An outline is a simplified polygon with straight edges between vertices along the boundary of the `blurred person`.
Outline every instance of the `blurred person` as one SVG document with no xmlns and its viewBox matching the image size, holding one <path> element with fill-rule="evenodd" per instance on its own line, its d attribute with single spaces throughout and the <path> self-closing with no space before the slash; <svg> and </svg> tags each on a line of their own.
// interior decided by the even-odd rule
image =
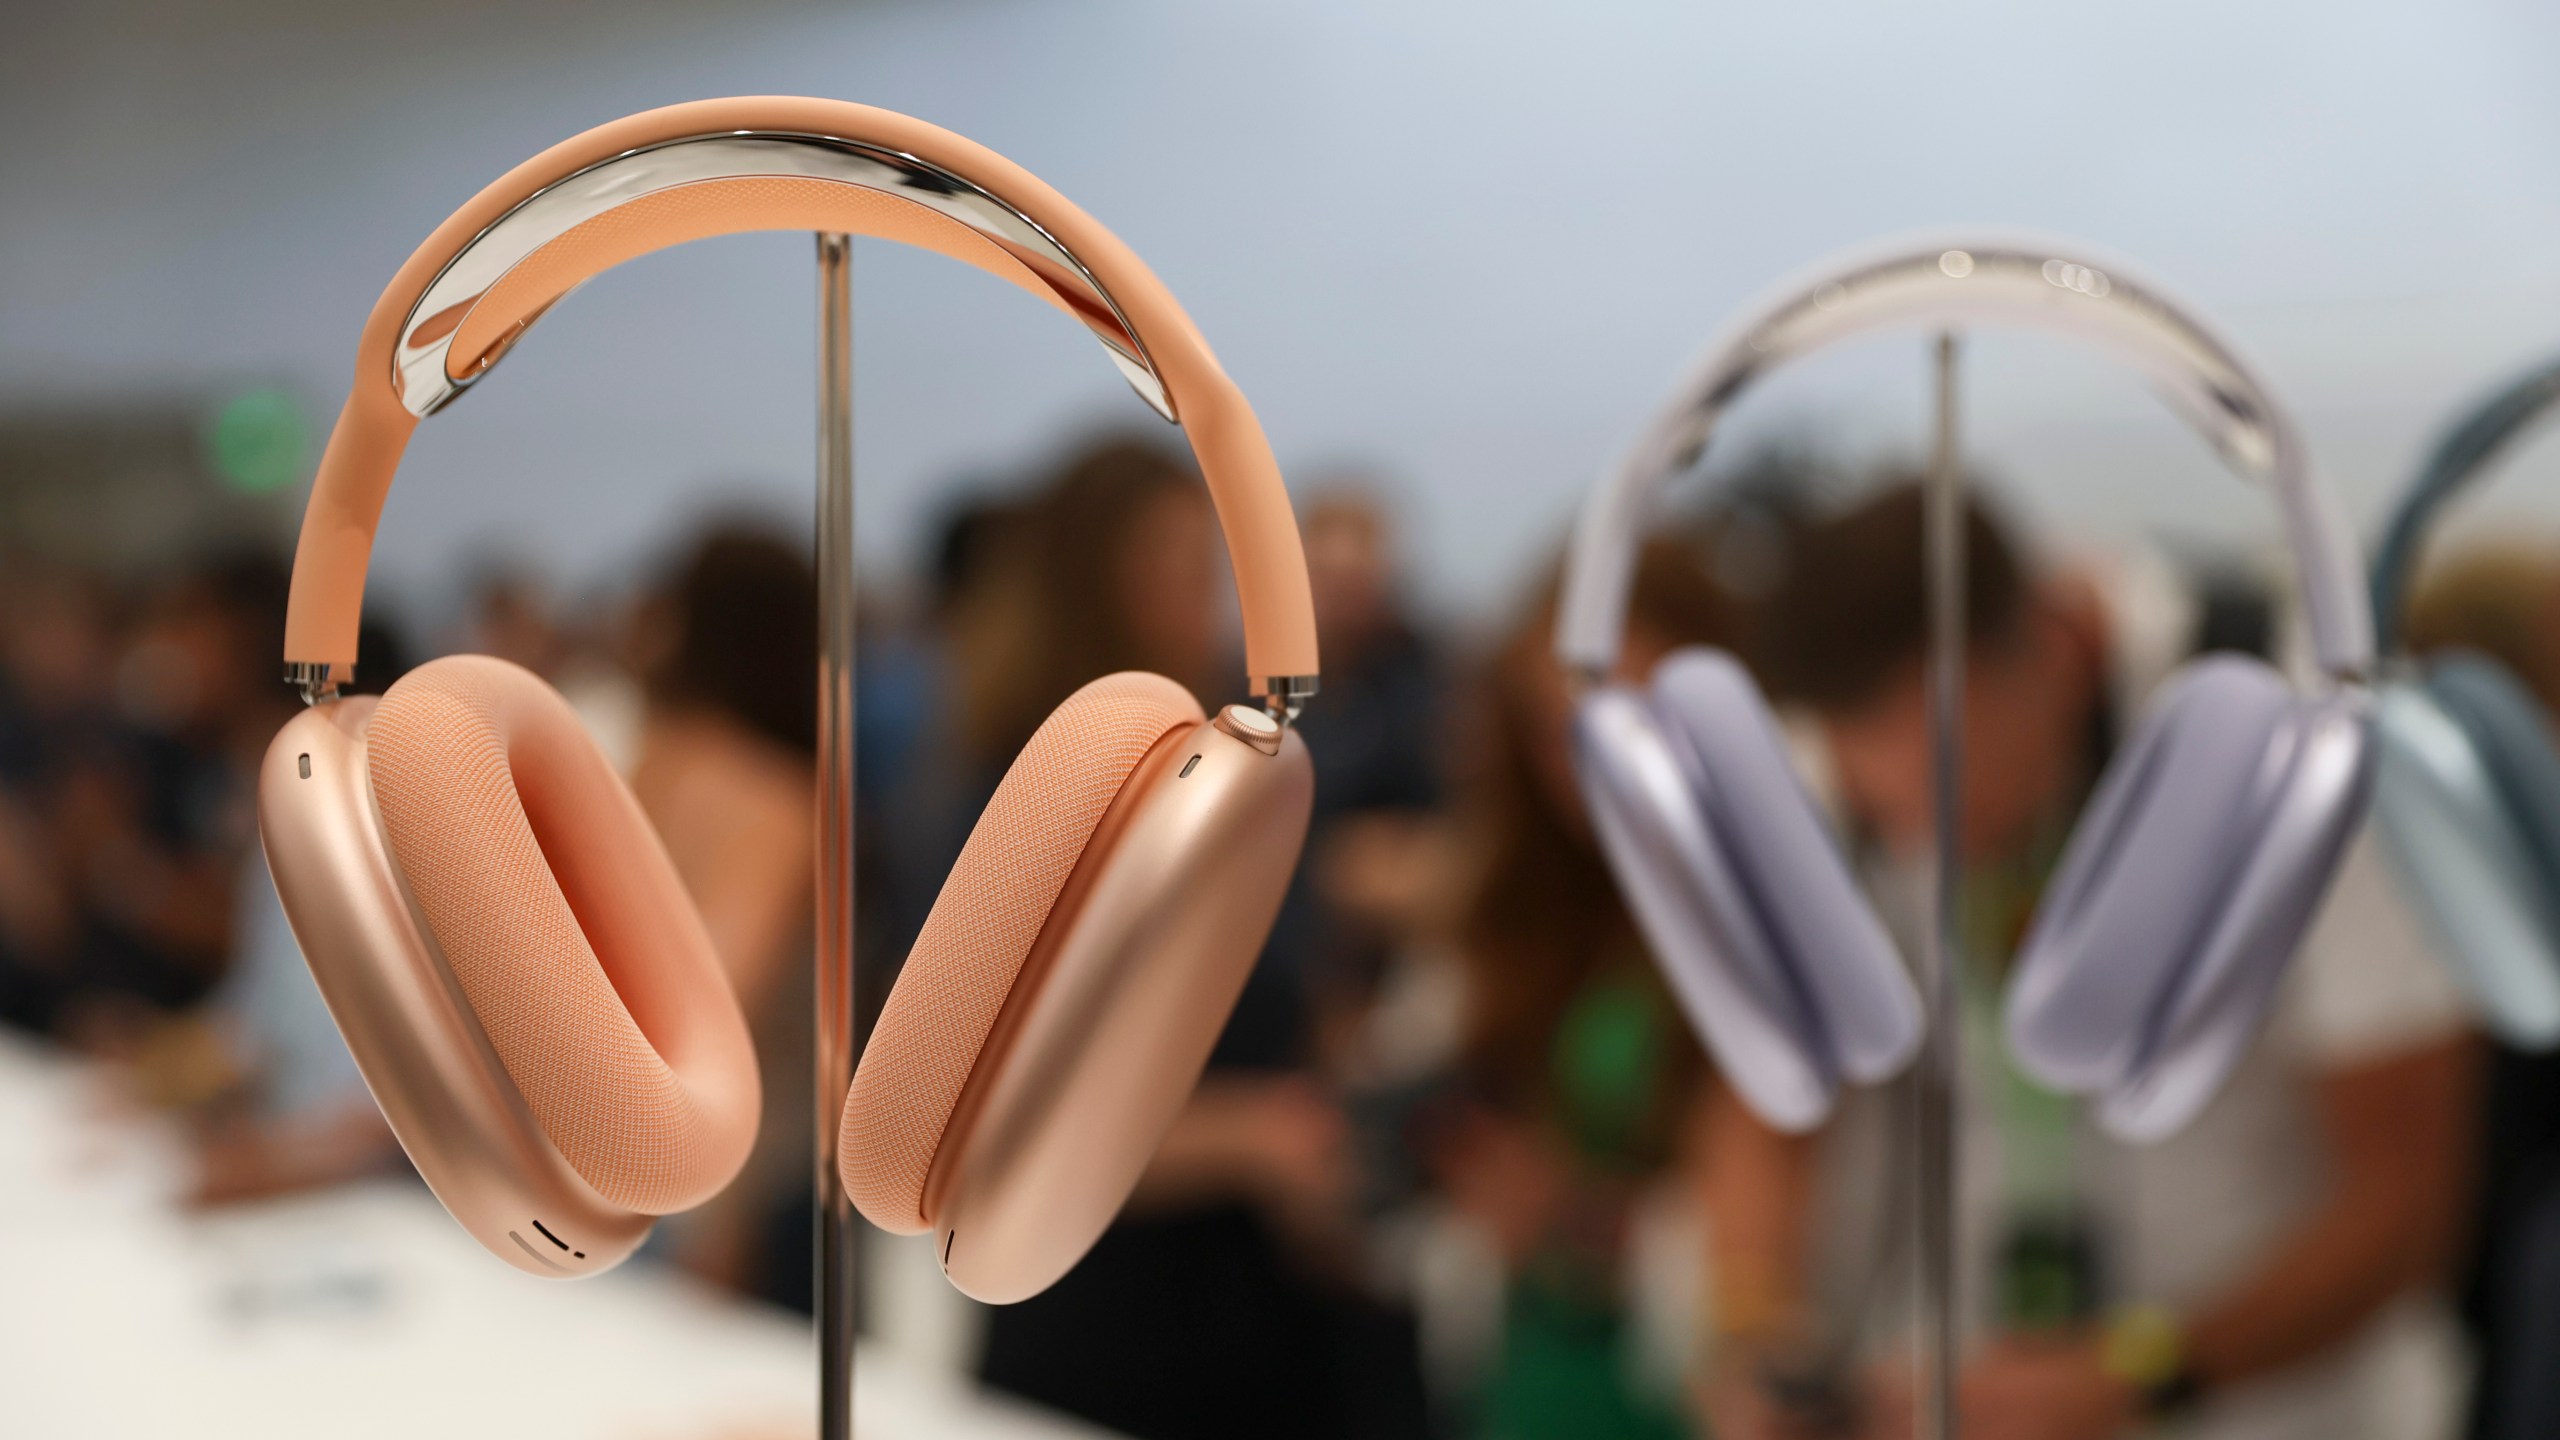
<svg viewBox="0 0 2560 1440">
<path fill-rule="evenodd" d="M 54 769 L 113 722 L 111 691 L 101 659 L 116 649 L 104 598 L 84 576 L 14 555 L 0 574 L 0 1022 L 41 1030 L 48 1028 L 73 975 L 80 929 L 71 884 L 48 834 Z"/>
<path fill-rule="evenodd" d="M 1450 1204 L 1488 1240 L 1504 1266 L 1498 1339 L 1473 1404 L 1470 1433 L 1498 1440 L 1686 1435 L 1677 1374 L 1647 1382 L 1630 1287 L 1632 1233 L 1639 1206 L 1690 1172 L 1713 1087 L 1702 1056 L 1620 900 L 1584 811 L 1571 757 L 1572 698 L 1552 655 L 1557 582 L 1552 578 L 1493 659 L 1485 738 L 1458 813 L 1483 849 L 1456 935 L 1468 981 L 1461 1063 L 1468 1097 L 1441 1124 L 1433 1161 Z M 1637 556 L 1619 675 L 1634 681 L 1679 646 L 1732 640 L 1733 610 L 1702 564 L 1700 546 L 1657 537 Z"/>
<path fill-rule="evenodd" d="M 2549 543 L 2502 541 L 2454 549 L 2425 568 L 2409 596 L 2405 625 L 2406 644 L 2413 654 L 2423 655 L 2460 648 L 2487 655 L 2526 685 L 2548 713 L 2560 714 L 2560 637 L 2553 622 L 2560 617 L 2560 553 Z"/>
<path fill-rule="evenodd" d="M 1365 482 L 1347 476 L 1330 481 L 1304 508 L 1301 520 L 1325 673 L 1321 703 L 1310 706 L 1300 723 L 1317 768 L 1317 796 L 1301 890 L 1312 889 L 1304 918 L 1283 914 L 1306 933 L 1283 932 L 1273 943 L 1303 950 L 1324 972 L 1309 977 L 1328 1013 L 1356 1013 L 1394 940 L 1421 928 L 1447 839 L 1435 817 L 1442 797 L 1445 743 L 1439 701 L 1448 680 L 1436 647 L 1412 617 L 1400 583 L 1393 524 L 1385 504 Z"/>
<path fill-rule="evenodd" d="M 1012 529 L 1022 521 L 1022 506 L 979 492 L 955 501 L 939 518 L 922 602 L 903 624 L 879 624 L 873 607 L 863 608 L 857 684 L 857 790 L 866 834 L 888 836 L 888 843 L 858 845 L 856 862 L 865 872 L 866 913 L 857 920 L 876 939 L 865 961 L 864 996 L 884 997 L 993 783 L 988 766 L 1009 760 L 944 732 L 966 708 L 960 676 L 1001 661 L 992 653 L 1011 644 L 1022 579 L 1009 571 L 1028 562 Z"/>
<path fill-rule="evenodd" d="M 885 948 L 901 963 L 983 807 L 1018 751 L 1056 706 L 1087 681 L 1123 669 L 1152 669 L 1199 693 L 1217 693 L 1223 661 L 1214 550 L 1202 548 L 1215 523 L 1189 464 L 1138 440 L 1105 439 L 1078 449 L 1032 494 L 1010 501 L 973 497 L 946 511 L 935 545 L 927 603 L 915 626 L 865 656 L 865 676 L 882 682 L 884 706 L 858 705 L 857 722 L 875 742 L 858 750 L 857 761 L 884 800 L 881 847 Z M 1168 590 L 1165 600 L 1130 591 Z"/>
<path fill-rule="evenodd" d="M 1417 1434 L 1420 1429 L 1418 1375 L 1409 1347 L 1350 1284 L 1356 1182 L 1342 1109 L 1311 1072 L 1304 998 L 1266 951 L 1193 1097 L 1174 1123 L 1119 1220 L 1068 1276 L 1039 1297 L 990 1311 L 981 1372 L 988 1383 L 1144 1440 Z M 1146 440 L 1107 439 L 1080 449 L 998 529 L 983 575 L 949 623 L 953 743 L 959 772 L 973 776 L 960 834 L 1036 725 L 1081 684 L 1118 670 L 1154 670 L 1213 700 L 1233 693 L 1241 669 L 1228 649 L 1215 517 L 1192 462 Z"/>
<path fill-rule="evenodd" d="M 537 577 L 494 563 L 482 568 L 473 582 L 465 613 L 448 647 L 453 652 L 486 655 L 514 663 L 541 677 L 563 696 L 606 758 L 626 774 L 636 762 L 647 701 L 642 683 L 632 672 L 633 658 L 622 653 L 630 641 L 622 596 L 579 604 L 559 604 Z"/>
<path fill-rule="evenodd" d="M 287 578 L 282 561 L 261 552 L 199 562 L 153 590 L 121 636 L 108 629 L 74 583 L 16 633 L 13 654 L 15 775 L 9 782 L 17 885 L 50 896 L 50 947 L 15 960 L 12 1005 L 20 1021 L 94 1047 L 128 1055 L 165 1017 L 198 1003 L 222 976 L 231 951 L 240 862 L 255 851 L 254 774 L 268 738 L 293 709 L 292 693 L 274 679 Z"/>
<path fill-rule="evenodd" d="M 557 674 L 568 643 L 534 580 L 512 570 L 493 567 L 482 572 L 473 586 L 465 633 L 455 650 L 503 659 L 547 678 Z"/>
<path fill-rule="evenodd" d="M 2100 1132 L 2079 1102 L 2038 1089 L 2010 1063 L 1996 1016 L 2007 967 L 2063 839 L 2134 706 L 2203 633 L 2231 627 L 2154 565 L 2031 568 L 1979 501 L 1968 512 L 1960 972 L 1966 997 L 1959 1124 L 1959 1286 L 1969 1347 L 1959 1398 L 1966 1434 L 1989 1440 L 2096 1440 L 2131 1432 L 2269 1440 L 2401 1433 L 2369 1386 L 2379 1375 L 2424 1376 L 2441 1328 L 2432 1298 L 2458 1234 L 2470 1165 L 2471 1045 L 2460 1000 L 2365 839 L 2359 839 L 2283 983 L 2271 1024 L 2226 1088 L 2188 1129 L 2152 1145 L 2127 1145 Z M 1773 699 L 1811 715 L 1828 760 L 1827 781 L 1880 910 L 1907 945 L 1926 920 L 1932 817 L 1922 493 L 1915 477 L 1896 475 L 1868 499 L 1794 530 L 1787 569 L 1758 612 L 1751 657 Z M 1908 1337 L 1876 1333 L 1881 1268 L 1845 1263 L 1909 1220 L 1888 1203 L 1903 1094 L 1852 1094 L 1817 1138 L 1774 1133 L 1729 1097 L 1711 1127 L 1717 1311 L 1727 1329 L 1709 1396 L 1722 1434 L 1748 1439 L 1793 1433 L 1763 1378 L 1828 1331 L 1899 1349 Z M 1908 1434 L 1908 1371 L 1879 1366 L 1863 1434 Z"/>
<path fill-rule="evenodd" d="M 814 1061 L 809 983 L 813 917 L 817 584 L 806 545 L 749 525 L 715 525 L 694 541 L 638 607 L 633 646 L 646 700 L 629 781 L 699 912 L 750 1025 L 762 1078 L 763 1110 L 756 1144 L 741 1175 L 714 1200 L 668 1224 L 674 1252 L 690 1269 L 732 1288 L 805 1304 L 812 1153 L 815 1119 L 809 1079 Z"/>
<path fill-rule="evenodd" d="M 900 682 L 889 707 L 864 725 L 896 719 L 881 747 L 859 759 L 889 797 L 884 844 L 900 853 L 891 902 L 900 920 L 891 937 L 904 956 L 975 820 L 1015 756 L 1051 711 L 1085 682 L 1122 669 L 1153 669 L 1200 695 L 1233 688 L 1220 623 L 1214 522 L 1204 490 L 1188 462 L 1142 441 L 1106 438 L 1074 452 L 1044 484 L 1017 501 L 966 501 L 947 516 L 937 544 L 928 605 L 901 647 L 913 651 L 886 673 Z"/>
<path fill-rule="evenodd" d="M 1018 508 L 990 494 L 970 493 L 945 512 L 933 547 L 929 607 L 934 615 L 948 618 L 990 577 L 1006 546 L 1007 525 L 1019 514 Z"/>
<path fill-rule="evenodd" d="M 267 744 L 297 702 L 274 674 L 289 576 L 283 561 L 271 554 L 248 553 L 207 563 L 167 587 L 147 605 L 117 667 L 118 706 L 135 733 L 139 771 L 128 817 L 134 828 L 99 838 L 101 872 L 91 878 L 102 919 L 150 957 L 141 964 L 188 975 L 167 993 L 174 1004 L 193 997 L 219 975 L 230 946 L 233 878 L 238 860 L 255 845 L 254 776 Z"/>
<path fill-rule="evenodd" d="M 2467 1433 L 2479 1440 L 2517 1440 L 2560 1432 L 2560 1370 L 2551 1361 L 2560 1351 L 2560 1054 L 2527 1052 L 2499 1043 L 2490 1049 L 2481 1122 L 2481 1176 L 2462 1294 L 2464 1316 L 2479 1352 Z M 2409 599 L 2404 629 L 2411 653 L 2422 656 L 2458 649 L 2488 654 L 2531 690 L 2548 718 L 2560 714 L 2560 646 L 2553 621 L 2560 616 L 2560 556 L 2547 545 L 2501 542 L 2454 549 L 2421 570 Z"/>
<path fill-rule="evenodd" d="M 951 620 L 959 664 L 961 741 L 997 774 L 1055 706 L 1088 680 L 1123 669 L 1153 669 L 1198 694 L 1232 690 L 1223 620 L 1228 607 L 1219 587 L 1218 531 L 1206 492 L 1188 458 L 1141 439 L 1106 438 L 1077 450 L 1046 485 L 991 535 L 950 537 L 962 548 L 954 563 L 981 572 L 966 584 L 967 609 Z"/>
<path fill-rule="evenodd" d="M 1376 1238 L 1392 1246 L 1430 1190 L 1412 1141 L 1443 1087 L 1452 987 L 1440 951 L 1461 882 L 1463 847 L 1443 806 L 1449 745 L 1444 707 L 1448 676 L 1439 643 L 1415 618 L 1403 585 L 1394 518 L 1373 482 L 1356 472 L 1321 479 L 1299 513 L 1324 668 L 1324 692 L 1299 721 L 1315 766 L 1316 793 L 1305 854 L 1275 923 L 1256 983 L 1295 991 L 1287 1005 L 1307 1017 L 1309 1063 L 1343 1098 L 1359 1175 L 1360 1205 Z M 1380 1271 L 1400 1269 L 1381 1253 Z"/>
</svg>

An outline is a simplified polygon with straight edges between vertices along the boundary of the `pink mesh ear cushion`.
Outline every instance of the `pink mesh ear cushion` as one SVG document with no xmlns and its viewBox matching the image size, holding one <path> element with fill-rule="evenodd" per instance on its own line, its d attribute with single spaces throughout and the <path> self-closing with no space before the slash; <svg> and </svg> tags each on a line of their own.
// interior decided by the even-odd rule
<svg viewBox="0 0 2560 1440">
<path fill-rule="evenodd" d="M 1051 714 L 1010 767 L 967 841 L 892 990 L 858 1068 L 840 1123 L 840 1171 L 852 1200 L 870 1221 L 897 1234 L 931 1228 L 922 1205 L 926 1184 L 962 1090 L 1031 950 L 1102 817 L 1149 750 L 1170 730 L 1205 718 L 1189 691 L 1161 676 L 1129 671 L 1089 682 Z"/>
<path fill-rule="evenodd" d="M 483 656 L 439 659 L 408 674 L 382 698 L 366 729 L 371 779 L 386 841 L 436 945 L 533 1117 L 567 1162 L 608 1202 L 657 1215 L 699 1204 L 734 1177 L 755 1138 L 761 1096 L 748 1030 L 709 939 L 645 815 L 562 698 L 525 669 Z"/>
</svg>

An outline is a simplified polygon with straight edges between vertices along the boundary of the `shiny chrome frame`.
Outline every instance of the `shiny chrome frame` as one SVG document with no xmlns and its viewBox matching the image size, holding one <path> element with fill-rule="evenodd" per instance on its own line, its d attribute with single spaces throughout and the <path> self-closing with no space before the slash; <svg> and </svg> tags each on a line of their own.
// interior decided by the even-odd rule
<svg viewBox="0 0 2560 1440">
<path fill-rule="evenodd" d="M 1267 707 L 1284 726 L 1294 725 L 1305 706 L 1320 691 L 1320 677 L 1313 675 L 1264 676 L 1255 681 L 1255 693 L 1264 698 Z"/>
<path fill-rule="evenodd" d="M 1965 233 L 1895 239 L 1789 281 L 1751 307 L 1707 348 L 1628 453 L 1584 503 L 1569 556 L 1557 627 L 1557 657 L 1578 683 L 1588 684 L 1614 664 L 1637 545 L 1660 487 L 1696 464 L 1726 411 L 1758 378 L 1787 360 L 1844 339 L 1904 324 L 1941 329 L 1996 325 L 2070 336 L 2110 354 L 2150 379 L 2175 411 L 2203 434 L 2242 476 L 2268 482 L 2296 561 L 2296 581 L 2318 666 L 2334 684 L 2359 685 L 2371 672 L 2374 649 L 2360 553 L 2334 501 L 2317 481 L 2299 429 L 2258 374 L 2208 322 L 2124 262 L 2095 256 L 2076 244 L 2030 235 Z"/>
<path fill-rule="evenodd" d="M 1092 331 L 1135 391 L 1166 420 L 1178 419 L 1168 389 L 1117 303 L 1077 256 L 1021 211 L 974 183 L 903 152 L 838 137 L 790 132 L 737 131 L 694 136 L 629 151 L 580 170 L 526 198 L 471 239 L 429 283 L 403 321 L 395 345 L 394 383 L 404 407 L 421 418 L 451 403 L 502 357 L 514 337 L 494 348 L 471 375 L 449 373 L 449 347 L 474 307 L 515 266 L 578 225 L 648 195 L 692 184 L 744 178 L 805 178 L 850 185 L 914 203 L 967 227 L 1025 265 Z"/>
</svg>

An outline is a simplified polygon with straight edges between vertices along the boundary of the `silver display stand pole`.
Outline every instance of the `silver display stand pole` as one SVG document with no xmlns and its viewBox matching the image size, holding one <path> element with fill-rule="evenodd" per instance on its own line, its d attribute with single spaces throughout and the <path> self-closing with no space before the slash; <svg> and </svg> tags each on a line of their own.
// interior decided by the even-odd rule
<svg viewBox="0 0 2560 1440">
<path fill-rule="evenodd" d="M 1924 1041 L 1917 1067 L 1918 1285 L 1920 1316 L 1918 1433 L 1926 1440 L 1953 1440 L 1957 1432 L 1958 1312 L 1956 1289 L 1956 1098 L 1961 1069 L 1960 908 L 1964 686 L 1967 646 L 1964 494 L 1957 445 L 1957 335 L 1942 331 L 1933 345 L 1934 437 L 1925 484 L 1925 569 L 1928 579 L 1929 692 L 1934 828 L 1934 903 L 1923 951 Z"/>
<path fill-rule="evenodd" d="M 853 1072 L 857 1036 L 854 976 L 854 688 L 855 632 L 851 236 L 823 232 L 816 237 L 819 287 L 819 361 L 815 569 L 818 585 L 818 701 L 815 767 L 814 1004 L 815 1046 L 814 1297 L 819 1375 L 818 1440 L 850 1440 L 852 1433 L 856 1292 L 853 1214 L 838 1173 L 838 1121 Z"/>
</svg>

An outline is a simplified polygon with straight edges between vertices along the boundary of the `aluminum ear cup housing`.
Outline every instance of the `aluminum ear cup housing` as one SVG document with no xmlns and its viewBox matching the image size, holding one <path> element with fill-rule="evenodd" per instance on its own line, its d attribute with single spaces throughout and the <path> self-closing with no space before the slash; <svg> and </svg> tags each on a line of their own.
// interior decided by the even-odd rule
<svg viewBox="0 0 2560 1440">
<path fill-rule="evenodd" d="M 2030 1074 L 2073 1093 L 2101 1089 L 2131 1071 L 2139 1059 L 2146 1022 L 2186 968 L 2225 903 L 2267 797 L 2261 794 L 2267 755 L 2283 727 L 2289 699 L 2280 682 L 2252 662 L 2217 658 L 2189 667 L 2171 679 L 2105 769 L 2041 898 L 2011 977 L 2007 1007 L 2010 1042 Z"/>
<path fill-rule="evenodd" d="M 1692 1027 L 1716 1057 L 1720 1070 L 1765 1121 L 1785 1131 L 1808 1131 L 1827 1117 L 1841 1081 L 1808 1002 L 1750 926 L 1734 923 L 1748 908 L 1722 839 L 1696 801 L 1683 765 L 1643 696 L 1612 686 L 1583 696 L 1574 719 L 1574 756 L 1588 817 L 1648 948 Z"/>
<path fill-rule="evenodd" d="M 1825 1119 L 1843 1083 L 1881 1081 L 1907 1062 L 1921 1036 L 1918 999 L 1894 949 L 1860 896 L 1810 797 L 1796 779 L 1755 688 L 1730 656 L 1696 647 L 1666 659 L 1645 692 L 1610 685 L 1585 694 L 1577 708 L 1574 755 L 1591 821 L 1643 933 L 1684 1012 L 1715 1054 L 1720 1070 L 1770 1124 L 1797 1132 Z"/>
<path fill-rule="evenodd" d="M 625 1259 L 647 1237 L 655 1218 L 607 1202 L 569 1165 L 530 1112 L 428 932 L 385 845 L 367 763 L 365 727 L 378 701 L 357 696 L 313 706 L 288 721 L 271 744 L 259 770 L 259 822 L 267 861 L 297 941 L 373 1097 L 420 1174 L 448 1210 L 491 1253 L 531 1275 L 561 1279 L 598 1273 Z"/>
<path fill-rule="evenodd" d="M 2101 1094 L 2100 1118 L 2114 1133 L 2137 1141 L 2163 1139 L 2181 1129 L 2209 1102 L 2244 1058 L 2271 1015 L 2280 983 L 2317 916 L 2368 814 L 2374 769 L 2369 717 L 2362 696 L 2302 697 L 2280 752 L 2269 756 L 2273 802 L 2234 888 L 2234 898 L 2195 962 L 2147 1025 L 2140 1057 L 2128 1078 Z"/>
<path fill-rule="evenodd" d="M 2007 1035 L 2023 1069 L 2060 1090 L 2098 1095 L 2109 1127 L 2131 1138 L 2158 1138 L 2183 1126 L 2220 1086 L 2262 1026 L 2277 986 L 2363 817 L 2373 767 L 2367 700 L 2353 692 L 2304 698 L 2260 661 L 2213 655 L 2180 671 L 2111 766 L 2077 826 L 2017 961 L 2007 997 Z"/>
<path fill-rule="evenodd" d="M 1849 1082 L 1872 1083 L 1891 1077 L 1913 1058 L 1921 1041 L 1922 1017 L 1916 989 L 1898 952 L 1857 885 L 1828 821 L 1804 783 L 1757 684 L 1733 657 L 1708 647 L 1690 647 L 1667 657 L 1655 670 L 1650 689 L 1667 734 L 1686 760 L 1699 797 L 1729 836 L 1736 868 L 1773 949 L 1811 1003 L 1838 1071 Z"/>
<path fill-rule="evenodd" d="M 946 1274 L 961 1291 L 993 1304 L 1017 1301 L 1047 1288 L 1083 1255 L 1113 1219 L 1192 1089 L 1258 957 L 1300 853 L 1313 805 L 1313 770 L 1302 738 L 1257 713 L 1231 707 L 1217 718 L 1174 726 L 1147 750 L 1091 831 L 1010 984 L 934 1147 L 918 1208 Z M 910 1061 L 881 1043 L 895 1019 L 886 1011 L 845 1112 L 848 1137 L 871 1133 L 879 1066 Z M 875 1221 L 914 1228 L 865 1205 Z"/>
<path fill-rule="evenodd" d="M 2403 875 L 2487 1026 L 2506 1043 L 2531 1051 L 2560 1047 L 2560 888 L 2556 887 L 2550 828 L 2560 824 L 2558 769 L 2538 708 L 2514 680 L 2483 657 L 2456 654 L 2434 664 L 2424 679 L 2387 686 L 2378 708 L 2377 814 L 2384 851 Z"/>
</svg>

